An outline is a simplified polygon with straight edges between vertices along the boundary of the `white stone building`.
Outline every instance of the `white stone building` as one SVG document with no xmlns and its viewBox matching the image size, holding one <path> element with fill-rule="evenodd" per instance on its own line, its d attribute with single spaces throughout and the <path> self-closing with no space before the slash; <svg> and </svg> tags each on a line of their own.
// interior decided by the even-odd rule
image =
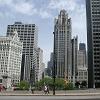
<svg viewBox="0 0 100 100">
<path fill-rule="evenodd" d="M 81 84 L 82 81 L 86 81 L 88 84 L 88 74 L 87 67 L 80 67 L 79 69 L 78 67 L 78 71 L 77 82 L 78 80 Z"/>
<path fill-rule="evenodd" d="M 4 36 L 0 37 L 0 69 L 1 73 L 0 74 L 2 75 L 0 75 L 2 78 L 2 84 L 7 88 L 11 86 L 11 85 L 15 85 L 20 82 L 21 69 L 22 53 L 23 44 L 24 43 L 20 42 L 20 40 L 16 31 L 14 31 L 12 36 Z"/>
<path fill-rule="evenodd" d="M 86 67 L 85 58 L 86 60 L 85 52 L 81 51 L 83 50 L 78 50 L 78 63 L 77 61 L 78 68 L 82 67 Z"/>
<path fill-rule="evenodd" d="M 79 81 L 81 84 L 82 81 L 86 81 L 88 84 L 88 70 L 86 64 L 86 56 L 85 51 L 84 53 L 85 49 L 84 51 L 82 50 L 79 49 L 78 52 L 77 67 L 77 73 L 78 71 L 77 76 L 76 82 L 77 81 Z"/>
</svg>

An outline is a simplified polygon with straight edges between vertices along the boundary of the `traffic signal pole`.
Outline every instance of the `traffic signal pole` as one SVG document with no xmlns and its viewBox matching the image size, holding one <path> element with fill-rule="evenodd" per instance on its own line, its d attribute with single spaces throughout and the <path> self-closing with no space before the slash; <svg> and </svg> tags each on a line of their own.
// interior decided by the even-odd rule
<svg viewBox="0 0 100 100">
<path fill-rule="evenodd" d="M 55 95 L 55 77 L 56 79 L 55 74 L 55 63 L 56 65 L 55 60 L 55 32 L 53 32 L 54 36 L 54 44 L 53 57 L 53 95 Z"/>
</svg>

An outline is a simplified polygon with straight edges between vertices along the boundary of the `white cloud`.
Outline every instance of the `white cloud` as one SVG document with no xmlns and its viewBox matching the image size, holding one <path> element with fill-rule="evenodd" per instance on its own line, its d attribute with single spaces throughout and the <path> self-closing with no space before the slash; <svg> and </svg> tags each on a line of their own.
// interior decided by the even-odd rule
<svg viewBox="0 0 100 100">
<path fill-rule="evenodd" d="M 5 5 L 12 4 L 13 0 L 0 0 L 0 5 L 4 5 L 7 4 Z"/>
<path fill-rule="evenodd" d="M 31 3 L 30 0 L 29 1 L 23 0 L 21 0 L 19 3 L 19 0 L 0 0 L 0 5 L 2 5 L 10 7 L 11 11 L 20 13 L 21 14 L 30 15 L 34 15 L 34 14 L 38 15 L 42 18 L 44 19 L 45 18 L 51 18 L 52 16 L 49 11 L 43 8 L 36 8 L 34 4 L 35 3 Z"/>
<path fill-rule="evenodd" d="M 66 8 L 67 8 L 67 10 L 73 11 L 77 6 L 75 1 L 77 0 L 50 0 L 50 2 L 48 6 L 49 9 L 56 9 L 60 10 Z"/>
<path fill-rule="evenodd" d="M 22 14 L 31 15 L 37 12 L 37 9 L 33 6 L 35 5 L 29 2 L 30 1 L 22 0 L 19 2 L 19 0 L 0 0 L 0 5 L 8 6 L 11 10 L 11 11 L 21 13 Z"/>
<path fill-rule="evenodd" d="M 0 12 L 0 18 L 3 18 L 3 13 Z"/>
<path fill-rule="evenodd" d="M 9 17 L 13 19 L 16 17 L 12 14 L 8 12 L 0 12 L 0 20 L 7 18 L 9 18 Z"/>
<path fill-rule="evenodd" d="M 45 19 L 46 18 L 52 18 L 53 17 L 50 12 L 42 9 L 41 8 L 38 14 L 42 17 L 41 18 Z"/>
<path fill-rule="evenodd" d="M 16 11 L 23 14 L 31 15 L 37 12 L 37 11 L 34 7 L 34 5 L 27 2 L 23 2 L 13 5 L 13 9 L 14 7 Z"/>
</svg>

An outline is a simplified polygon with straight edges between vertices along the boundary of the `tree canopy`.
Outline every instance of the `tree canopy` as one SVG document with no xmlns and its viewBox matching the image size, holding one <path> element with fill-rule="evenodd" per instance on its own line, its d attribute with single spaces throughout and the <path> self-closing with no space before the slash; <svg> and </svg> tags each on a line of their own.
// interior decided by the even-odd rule
<svg viewBox="0 0 100 100">
<path fill-rule="evenodd" d="M 73 84 L 71 83 L 66 83 L 64 79 L 62 78 L 56 78 L 55 81 L 55 86 L 56 90 L 60 90 L 69 89 L 67 90 L 72 89 L 73 89 Z M 43 79 L 38 82 L 37 81 L 35 85 L 36 89 L 42 90 L 40 89 L 43 89 L 44 85 L 48 85 L 51 90 L 52 90 L 54 84 L 53 83 L 53 78 L 49 77 L 46 77 Z"/>
</svg>

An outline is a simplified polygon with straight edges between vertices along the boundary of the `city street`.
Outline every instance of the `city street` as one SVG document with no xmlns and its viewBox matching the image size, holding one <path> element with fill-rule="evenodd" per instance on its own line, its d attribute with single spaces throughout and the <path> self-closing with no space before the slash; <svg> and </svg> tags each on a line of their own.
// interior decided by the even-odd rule
<svg viewBox="0 0 100 100">
<path fill-rule="evenodd" d="M 100 96 L 0 96 L 0 100 L 100 100 Z"/>
</svg>

